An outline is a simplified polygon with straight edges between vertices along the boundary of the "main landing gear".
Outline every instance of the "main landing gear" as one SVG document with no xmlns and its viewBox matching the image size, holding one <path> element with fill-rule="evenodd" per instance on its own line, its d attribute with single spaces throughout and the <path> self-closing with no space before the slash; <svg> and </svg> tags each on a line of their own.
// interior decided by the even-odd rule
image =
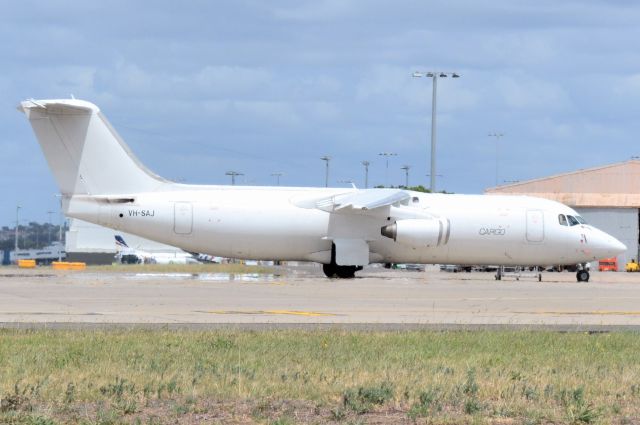
<svg viewBox="0 0 640 425">
<path fill-rule="evenodd" d="M 334 263 L 329 264 L 323 264 L 323 271 L 327 277 L 332 278 L 337 278 L 350 279 L 355 277 L 356 271 L 362 270 L 363 266 L 341 266 Z"/>
<path fill-rule="evenodd" d="M 326 276 L 330 278 L 334 278 L 349 279 L 354 278 L 356 271 L 362 270 L 364 268 L 361 266 L 337 265 L 335 258 L 335 245 L 332 245 L 331 263 L 327 264 L 323 264 L 323 271 Z"/>
</svg>

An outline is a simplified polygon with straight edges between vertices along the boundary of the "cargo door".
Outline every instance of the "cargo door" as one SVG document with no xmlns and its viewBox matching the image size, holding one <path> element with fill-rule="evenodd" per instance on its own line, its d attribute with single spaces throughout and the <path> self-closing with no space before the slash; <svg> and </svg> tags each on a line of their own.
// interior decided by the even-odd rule
<svg viewBox="0 0 640 425">
<path fill-rule="evenodd" d="M 174 233 L 179 234 L 187 235 L 192 233 L 193 221 L 193 213 L 192 204 L 188 202 L 176 202 L 174 206 Z"/>
<path fill-rule="evenodd" d="M 526 215 L 526 238 L 528 242 L 533 243 L 538 243 L 543 242 L 544 238 L 544 213 L 540 210 L 527 210 Z"/>
</svg>

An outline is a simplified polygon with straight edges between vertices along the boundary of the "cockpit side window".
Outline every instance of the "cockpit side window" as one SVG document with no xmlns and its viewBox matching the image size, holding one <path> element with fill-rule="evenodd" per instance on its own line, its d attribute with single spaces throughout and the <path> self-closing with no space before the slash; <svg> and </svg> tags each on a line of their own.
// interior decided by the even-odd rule
<svg viewBox="0 0 640 425">
<path fill-rule="evenodd" d="M 560 214 L 559 213 L 558 218 L 560 225 L 567 226 L 567 220 L 565 216 L 566 215 Z"/>
<path fill-rule="evenodd" d="M 580 224 L 576 218 L 570 215 L 567 215 L 567 218 L 569 222 L 570 226 L 574 226 Z"/>
<path fill-rule="evenodd" d="M 579 216 L 577 216 L 575 217 L 577 221 L 581 224 L 586 224 L 586 222 L 583 217 Z"/>
</svg>

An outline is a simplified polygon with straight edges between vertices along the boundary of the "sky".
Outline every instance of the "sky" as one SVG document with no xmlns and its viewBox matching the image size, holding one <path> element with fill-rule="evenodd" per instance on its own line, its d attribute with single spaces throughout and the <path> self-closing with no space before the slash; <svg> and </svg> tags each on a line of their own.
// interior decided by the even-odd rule
<svg viewBox="0 0 640 425">
<path fill-rule="evenodd" d="M 57 188 L 27 120 L 15 107 L 23 99 L 78 97 L 96 103 L 139 159 L 158 175 L 185 183 L 231 184 L 227 171 L 242 172 L 236 183 L 251 185 L 275 185 L 274 173 L 282 173 L 282 186 L 325 186 L 325 164 L 319 157 L 330 155 L 330 186 L 364 185 L 363 159 L 370 161 L 369 185 L 404 185 L 403 165 L 410 165 L 409 185 L 429 185 L 432 79 L 411 77 L 414 71 L 456 71 L 462 78 L 437 80 L 437 189 L 458 193 L 480 193 L 498 183 L 519 181 L 627 160 L 640 154 L 638 145 L 640 86 L 640 3 L 633 1 L 519 0 L 381 1 L 372 0 L 256 1 L 133 1 L 0 0 L 0 225 L 13 226 L 19 204 L 21 223 L 50 220 L 47 211 L 58 211 Z M 386 165 L 382 152 L 396 153 Z"/>
</svg>

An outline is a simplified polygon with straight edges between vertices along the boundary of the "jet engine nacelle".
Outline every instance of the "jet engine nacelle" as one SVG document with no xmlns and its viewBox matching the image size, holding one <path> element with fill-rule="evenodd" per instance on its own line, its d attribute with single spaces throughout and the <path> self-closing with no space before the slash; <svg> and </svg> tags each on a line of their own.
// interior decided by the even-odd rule
<svg viewBox="0 0 640 425">
<path fill-rule="evenodd" d="M 399 220 L 392 224 L 381 228 L 381 234 L 386 237 L 390 238 L 399 243 L 416 247 L 424 247 L 445 245 L 448 242 L 450 234 L 450 223 L 448 219 L 434 219 L 405 219 Z"/>
</svg>

